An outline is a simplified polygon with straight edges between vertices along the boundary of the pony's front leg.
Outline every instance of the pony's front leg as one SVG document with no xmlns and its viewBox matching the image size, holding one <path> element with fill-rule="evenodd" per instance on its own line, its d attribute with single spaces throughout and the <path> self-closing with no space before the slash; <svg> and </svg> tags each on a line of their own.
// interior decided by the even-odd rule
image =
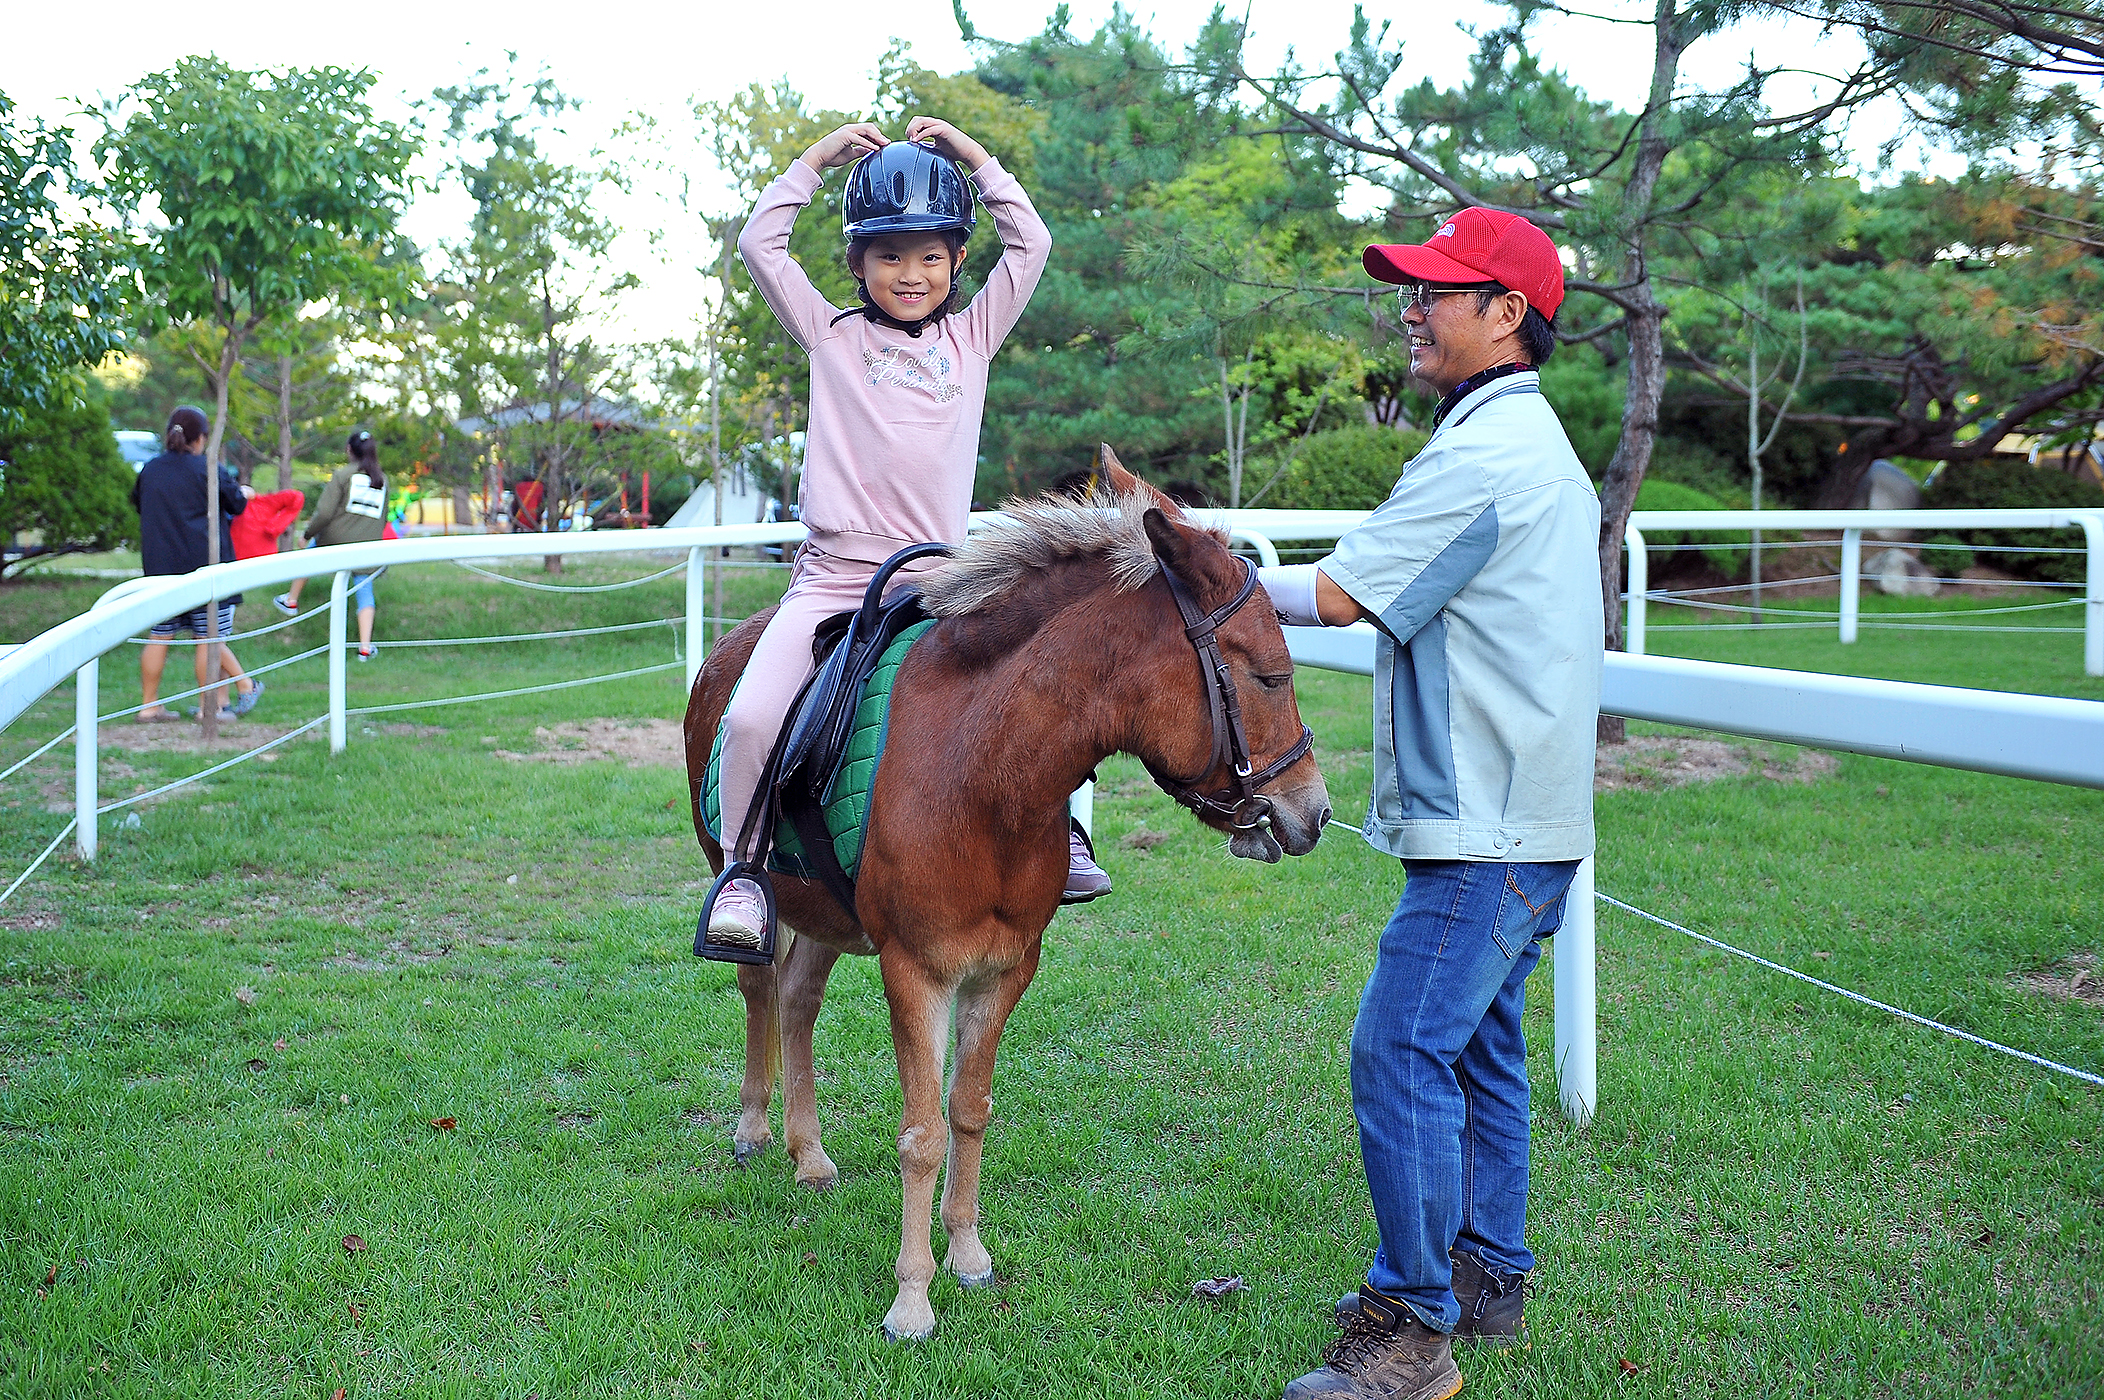
<svg viewBox="0 0 2104 1400">
<path fill-rule="evenodd" d="M 979 1183 L 985 1136 L 992 1115 L 991 1082 L 998 1045 L 1007 1019 L 1031 981 L 1039 961 L 1041 942 L 1033 942 L 1023 961 L 1003 974 L 960 988 L 956 1008 L 956 1056 L 947 1100 L 951 1133 L 949 1159 L 945 1175 L 941 1217 L 950 1243 L 945 1266 L 967 1287 L 990 1285 L 994 1280 L 993 1260 L 979 1237 Z"/>
<path fill-rule="evenodd" d="M 830 973 L 840 955 L 837 950 L 814 939 L 797 938 L 778 970 L 783 1064 L 783 1124 L 785 1145 L 795 1164 L 798 1183 L 817 1190 L 829 1190 L 838 1180 L 838 1169 L 822 1148 L 815 1096 L 814 1028 Z"/>
<path fill-rule="evenodd" d="M 893 1340 L 920 1340 L 933 1334 L 935 1321 L 928 1295 L 935 1273 L 931 1233 L 935 1178 L 946 1152 L 947 1132 L 942 1113 L 942 1057 L 952 989 L 940 985 L 894 942 L 880 956 L 903 1095 L 902 1125 L 898 1142 L 902 1181 L 902 1240 L 895 1270 L 899 1291 L 883 1323 L 886 1336 Z"/>
<path fill-rule="evenodd" d="M 733 1153 L 740 1167 L 773 1142 L 768 1113 L 779 1067 L 780 1043 L 777 971 L 776 967 L 740 964 L 735 975 L 747 1009 L 745 1069 L 740 1094 L 741 1114 L 733 1135 Z"/>
</svg>

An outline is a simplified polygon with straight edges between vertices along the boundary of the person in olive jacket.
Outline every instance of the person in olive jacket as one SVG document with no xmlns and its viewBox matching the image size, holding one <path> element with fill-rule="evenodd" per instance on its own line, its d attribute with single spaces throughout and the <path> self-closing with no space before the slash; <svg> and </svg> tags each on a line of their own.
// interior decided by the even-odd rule
<svg viewBox="0 0 2104 1400">
<path fill-rule="evenodd" d="M 183 575 L 208 566 L 207 463 L 202 453 L 208 427 L 201 410 L 183 405 L 171 413 L 165 433 L 164 452 L 143 465 L 130 495 L 139 514 L 142 569 L 147 576 Z M 235 608 L 242 600 L 238 593 L 219 600 L 216 610 L 204 604 L 184 615 L 155 624 L 141 656 L 141 680 L 144 704 L 137 717 L 140 723 L 172 723 L 182 717 L 157 703 L 169 643 L 184 629 L 199 643 L 231 635 Z M 239 692 L 229 707 L 222 684 L 201 701 L 218 707 L 220 719 L 232 719 L 251 710 L 263 688 L 245 675 L 228 646 L 219 644 L 222 679 L 233 678 Z M 231 519 L 243 513 L 253 492 L 222 465 L 220 479 L 219 560 L 229 563 L 236 558 L 229 527 Z M 207 683 L 209 646 L 193 645 L 199 688 Z"/>
<path fill-rule="evenodd" d="M 371 432 L 361 430 L 352 434 L 347 443 L 349 462 L 334 473 L 303 532 L 310 548 L 377 541 L 385 537 L 387 481 L 377 461 L 377 447 Z M 373 585 L 377 571 L 352 579 L 359 634 L 358 659 L 370 660 L 375 654 L 372 638 L 376 607 Z M 286 616 L 296 616 L 304 579 L 295 579 L 286 593 L 273 599 L 275 607 Z"/>
</svg>

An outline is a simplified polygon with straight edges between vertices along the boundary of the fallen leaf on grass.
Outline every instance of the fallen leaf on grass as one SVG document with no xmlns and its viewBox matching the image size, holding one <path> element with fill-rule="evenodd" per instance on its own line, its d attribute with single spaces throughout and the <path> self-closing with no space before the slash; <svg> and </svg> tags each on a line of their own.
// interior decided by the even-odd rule
<svg viewBox="0 0 2104 1400">
<path fill-rule="evenodd" d="M 1830 959 L 1831 955 L 1829 951 L 1819 950 L 1815 950 L 1812 955 L 1815 959 L 1823 961 Z"/>
<path fill-rule="evenodd" d="M 234 989 L 233 996 L 238 1003 L 245 1007 L 253 1005 L 257 995 L 253 988 L 243 985 Z"/>
<path fill-rule="evenodd" d="M 1618 1364 L 1622 1375 L 1631 1375 L 1636 1373 L 1639 1369 L 1637 1365 L 1626 1358 L 1620 1358 Z"/>
<path fill-rule="evenodd" d="M 706 1354 L 708 1347 L 706 1342 L 698 1340 L 689 1342 L 691 1347 L 697 1354 Z"/>
<path fill-rule="evenodd" d="M 809 1267 L 817 1264 L 818 1258 L 815 1252 L 808 1252 L 803 1255 L 802 1262 L 802 1266 Z"/>
<path fill-rule="evenodd" d="M 347 1306 L 351 1319 L 355 1322 L 362 1322 L 363 1316 L 363 1309 L 354 1302 L 348 1302 Z"/>
<path fill-rule="evenodd" d="M 279 1038 L 273 1041 L 273 1049 L 281 1051 L 288 1049 L 288 1043 L 284 1038 Z"/>
<path fill-rule="evenodd" d="M 260 1072 L 265 1070 L 269 1067 L 267 1062 L 259 1058 L 251 1058 L 246 1063 L 246 1067 L 252 1072 Z"/>
<path fill-rule="evenodd" d="M 346 1400 L 347 1390 L 345 1387 L 337 1387 L 332 1393 L 330 1400 Z"/>
<path fill-rule="evenodd" d="M 1209 1301 L 1218 1301 L 1237 1291 L 1246 1291 L 1249 1286 L 1240 1275 L 1200 1280 L 1193 1285 L 1192 1292 L 1195 1297 Z"/>
<path fill-rule="evenodd" d="M 48 1288 L 56 1285 L 57 1265 L 55 1264 L 49 1267 L 45 1283 Z"/>
<path fill-rule="evenodd" d="M 350 1234 L 343 1237 L 342 1246 L 347 1254 L 354 1255 L 358 1253 L 365 1252 L 368 1248 L 367 1242 L 361 1237 L 355 1234 Z"/>
<path fill-rule="evenodd" d="M 446 1116 L 430 1120 L 431 1127 L 442 1132 L 449 1132 L 454 1130 L 457 1125 L 456 1117 Z"/>
</svg>

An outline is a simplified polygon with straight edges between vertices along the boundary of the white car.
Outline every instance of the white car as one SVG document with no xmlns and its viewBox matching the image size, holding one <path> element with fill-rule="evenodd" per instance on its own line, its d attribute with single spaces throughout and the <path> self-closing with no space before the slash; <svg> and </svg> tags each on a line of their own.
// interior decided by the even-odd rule
<svg viewBox="0 0 2104 1400">
<path fill-rule="evenodd" d="M 137 474 L 145 463 L 160 454 L 163 445 L 161 437 L 153 432 L 140 430 L 116 430 L 114 434 L 120 454 Z"/>
</svg>

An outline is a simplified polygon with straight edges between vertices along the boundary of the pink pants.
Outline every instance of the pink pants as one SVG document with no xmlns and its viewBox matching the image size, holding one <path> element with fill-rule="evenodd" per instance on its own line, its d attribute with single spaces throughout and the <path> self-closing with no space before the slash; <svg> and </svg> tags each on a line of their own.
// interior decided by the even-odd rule
<svg viewBox="0 0 2104 1400">
<path fill-rule="evenodd" d="M 796 695 L 813 670 L 812 641 L 816 629 L 828 616 L 857 609 L 878 565 L 828 554 L 807 543 L 796 554 L 791 584 L 752 653 L 726 714 L 720 778 L 723 846 L 737 858 L 751 853 L 734 849 L 756 796 L 770 752 Z M 912 564 L 895 576 L 887 597 L 921 571 L 941 564 L 939 557 Z"/>
</svg>

